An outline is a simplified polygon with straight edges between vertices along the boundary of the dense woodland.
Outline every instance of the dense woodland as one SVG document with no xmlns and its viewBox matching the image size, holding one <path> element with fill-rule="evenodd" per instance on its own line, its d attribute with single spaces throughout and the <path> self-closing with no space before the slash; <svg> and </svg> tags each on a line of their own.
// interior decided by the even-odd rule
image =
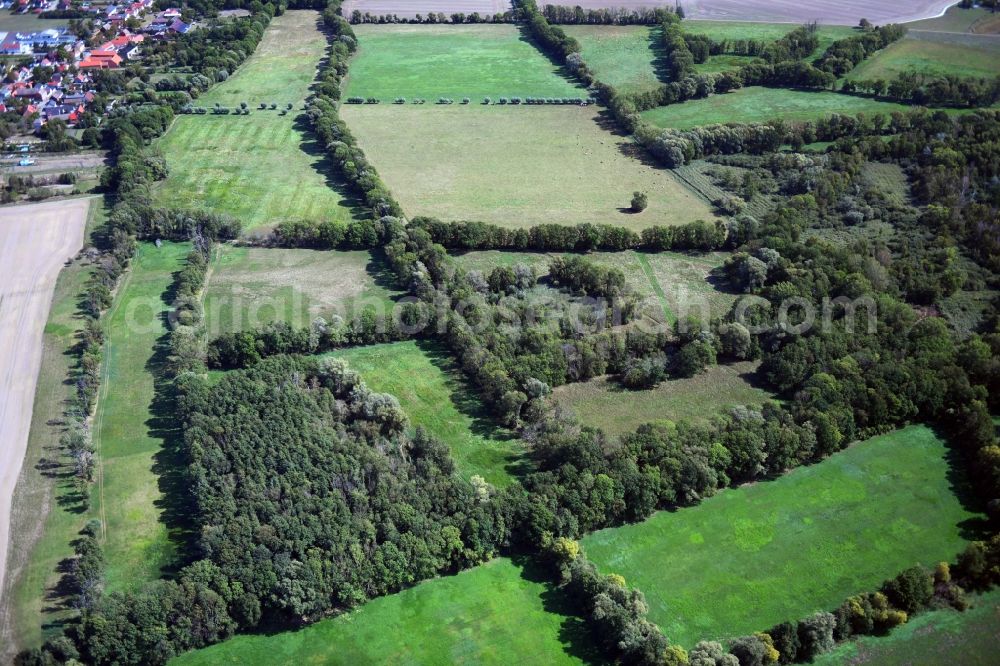
<svg viewBox="0 0 1000 666">
<path fill-rule="evenodd" d="M 719 170 L 753 170 L 757 180 L 736 179 L 729 189 L 749 200 L 765 191 L 781 202 L 762 215 L 737 214 L 724 221 L 634 232 L 612 225 L 546 225 L 516 231 L 474 222 L 408 221 L 337 113 L 341 82 L 357 43 L 335 0 L 323 11 L 332 44 L 306 115 L 339 172 L 364 204 L 364 218 L 348 225 L 285 223 L 274 232 L 276 245 L 319 248 L 376 247 L 411 298 L 402 318 L 417 334 L 365 316 L 336 330 L 295 329 L 282 325 L 202 340 L 199 303 L 211 242 L 236 237 L 239 222 L 216 215 L 153 208 L 148 186 L 166 172 L 152 143 L 174 116 L 173 98 L 124 108 L 100 130 L 116 161 L 105 182 L 115 194 L 104 254 L 85 301 L 91 320 L 81 358 L 80 419 L 93 407 L 102 339 L 98 322 L 140 238 L 194 239 L 194 250 L 177 276 L 170 370 L 185 442 L 190 507 L 197 525 L 197 540 L 177 576 L 137 591 L 103 595 L 97 526 L 87 525 L 78 543 L 73 576 L 80 621 L 24 658 L 25 663 L 163 663 L 176 654 L 262 627 L 294 627 L 432 577 L 473 566 L 499 554 L 525 554 L 548 566 L 552 579 L 573 601 L 609 660 L 631 664 L 758 664 L 804 662 L 853 635 L 885 632 L 926 607 L 964 607 L 964 592 L 1000 584 L 1000 448 L 991 414 L 1000 409 L 1000 300 L 991 304 L 972 333 L 961 335 L 920 308 L 967 287 L 1000 288 L 1000 111 L 975 111 L 959 117 L 923 110 L 886 117 L 835 117 L 811 123 L 713 127 L 682 132 L 653 130 L 635 114 L 651 100 L 631 100 L 592 78 L 575 43 L 529 0 L 516 2 L 514 17 L 525 22 L 541 49 L 576 72 L 655 156 L 671 167 L 712 155 Z M 735 484 L 771 479 L 796 466 L 815 463 L 856 441 L 914 422 L 930 422 L 949 437 L 991 522 L 985 537 L 933 572 L 914 567 L 834 608 L 721 644 L 705 640 L 686 654 L 647 619 L 642 593 L 592 565 L 575 540 L 596 529 L 644 519 L 659 509 L 681 509 Z M 344 363 L 307 354 L 411 336 L 435 336 L 447 345 L 498 421 L 518 430 L 529 451 L 530 468 L 505 490 L 457 477 L 447 447 L 421 430 L 407 435 L 408 420 L 394 397 L 370 391 Z M 649 424 L 617 439 L 583 426 L 549 401 L 552 387 L 611 373 L 628 389 L 697 374 L 711 364 L 760 358 L 761 373 L 783 402 L 733 410 L 704 424 Z M 891 26 L 834 43 L 814 64 L 800 61 L 817 47 L 813 29 L 802 26 L 771 45 L 722 44 L 686 37 L 675 13 L 657 13 L 675 71 L 656 105 L 753 83 L 824 85 L 903 33 Z M 745 318 L 683 319 L 672 329 L 649 334 L 629 325 L 639 314 L 623 274 L 586 257 L 593 250 L 732 250 L 724 271 L 730 287 L 757 299 Z M 280 4 L 253 4 L 253 14 L 159 52 L 216 82 L 248 56 Z M 448 249 L 523 249 L 578 253 L 550 261 L 547 285 L 565 297 L 551 306 L 552 327 L 510 327 L 511 314 L 525 316 L 540 276 L 528 266 L 501 267 L 486 273 L 459 268 Z M 779 315 L 789 298 L 833 302 L 828 325 L 793 333 Z M 714 51 L 758 55 L 761 64 L 707 81 L 689 75 L 690 65 Z M 891 201 L 861 176 L 870 161 L 900 166 L 912 189 L 913 202 Z M 859 228 L 872 219 L 890 221 L 898 230 L 889 244 L 856 234 L 848 244 L 826 241 L 816 230 Z M 828 153 L 778 153 L 817 140 L 835 141 Z M 75 443 L 85 483 L 94 448 L 84 439 Z M 205 366 L 235 368 L 212 384 Z M 958 101 L 959 86 L 940 99 Z"/>
</svg>

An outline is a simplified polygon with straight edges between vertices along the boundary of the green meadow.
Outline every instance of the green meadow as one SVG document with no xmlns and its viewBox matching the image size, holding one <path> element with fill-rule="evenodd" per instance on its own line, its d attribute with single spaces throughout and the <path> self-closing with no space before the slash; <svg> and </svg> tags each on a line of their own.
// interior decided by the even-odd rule
<svg viewBox="0 0 1000 666">
<path fill-rule="evenodd" d="M 518 229 L 542 223 L 608 223 L 639 229 L 654 225 L 672 225 L 715 218 L 709 205 L 668 171 L 654 164 L 631 139 L 616 132 L 608 118 L 595 107 L 563 106 L 405 106 L 385 105 L 344 105 L 340 112 L 370 160 L 409 216 L 426 215 L 445 220 L 478 220 Z M 635 190 L 646 191 L 650 205 L 642 214 L 632 214 L 628 208 Z"/>
<path fill-rule="evenodd" d="M 191 245 L 167 242 L 158 248 L 149 243 L 141 244 L 107 318 L 107 334 L 100 395 L 92 425 L 100 461 L 94 492 L 94 507 L 104 526 L 102 541 L 107 564 L 105 588 L 110 591 L 139 587 L 145 582 L 158 578 L 175 563 L 178 545 L 170 531 L 179 527 L 170 514 L 168 497 L 178 497 L 178 489 L 170 485 L 178 469 L 173 450 L 180 436 L 169 401 L 156 384 L 162 376 L 167 344 L 166 314 L 171 304 L 165 299 Z"/>
<path fill-rule="evenodd" d="M 538 664 L 565 665 L 600 662 L 581 619 L 571 616 L 560 594 L 545 585 L 528 569 L 503 557 L 457 575 L 430 580 L 396 594 L 376 599 L 349 613 L 317 623 L 299 631 L 267 635 L 242 635 L 212 647 L 182 655 L 170 663 L 174 666 L 237 664 L 246 666 L 318 664 Z"/>
<path fill-rule="evenodd" d="M 658 513 L 641 523 L 599 531 L 583 539 L 584 549 L 604 573 L 617 573 L 646 594 L 650 619 L 658 624 L 670 640 L 689 648 L 702 639 L 724 639 L 767 629 L 782 621 L 799 619 L 815 611 L 834 608 L 848 596 L 875 588 L 908 566 L 951 560 L 965 546 L 966 526 L 978 516 L 965 509 L 952 490 L 945 445 L 928 427 L 913 426 L 855 445 L 815 465 L 798 468 L 775 480 L 723 491 L 693 507 Z"/>
<path fill-rule="evenodd" d="M 706 35 L 716 41 L 729 40 L 754 40 L 772 42 L 782 37 L 799 26 L 791 23 L 772 23 L 733 21 L 687 20 L 682 23 L 684 31 L 690 34 Z M 857 34 L 854 28 L 847 26 L 823 25 L 818 28 L 819 45 L 813 55 L 820 55 L 834 41 Z"/>
<path fill-rule="evenodd" d="M 155 187 L 155 202 L 168 207 L 206 209 L 239 217 L 246 231 L 271 227 L 280 221 L 296 219 L 350 221 L 352 201 L 334 178 L 324 150 L 315 143 L 301 111 L 326 47 L 326 38 L 317 27 L 317 11 L 289 11 L 271 21 L 256 52 L 231 76 L 195 101 L 196 105 L 211 107 L 217 103 L 232 108 L 246 101 L 252 115 L 178 115 L 170 129 L 155 143 L 165 156 L 170 174 Z M 259 103 L 276 104 L 278 109 L 258 110 Z"/>
<path fill-rule="evenodd" d="M 643 112 L 642 117 L 656 126 L 665 128 L 688 129 L 698 126 L 725 123 L 745 123 L 762 122 L 776 119 L 793 120 L 810 120 L 834 114 L 881 113 L 886 114 L 896 111 L 906 111 L 910 106 L 826 91 L 811 91 L 758 87 L 747 87 L 728 93 L 656 108 Z"/>
<path fill-rule="evenodd" d="M 422 427 L 448 445 L 459 474 L 468 479 L 473 475 L 479 475 L 495 486 L 501 487 L 510 483 L 522 462 L 521 444 L 513 435 L 496 425 L 448 352 L 436 345 L 408 341 L 404 342 L 347 349 L 335 352 L 335 356 L 346 359 L 352 368 L 358 371 L 367 385 L 374 390 L 396 396 L 412 425 Z"/>
<path fill-rule="evenodd" d="M 661 40 L 661 31 L 658 27 L 641 26 L 567 25 L 560 27 L 570 36 L 576 39 L 581 45 L 581 56 L 598 80 L 611 85 L 623 93 L 635 93 L 655 89 L 662 83 L 657 64 L 662 55 Z"/>
<path fill-rule="evenodd" d="M 360 47 L 351 64 L 344 97 L 376 98 L 387 104 L 401 96 L 410 102 L 415 98 L 423 98 L 431 105 L 441 97 L 453 98 L 457 104 L 466 96 L 476 105 L 486 96 L 496 99 L 500 97 L 587 97 L 586 91 L 562 75 L 561 70 L 537 50 L 517 26 L 508 24 L 442 25 L 354 25 Z"/>
</svg>

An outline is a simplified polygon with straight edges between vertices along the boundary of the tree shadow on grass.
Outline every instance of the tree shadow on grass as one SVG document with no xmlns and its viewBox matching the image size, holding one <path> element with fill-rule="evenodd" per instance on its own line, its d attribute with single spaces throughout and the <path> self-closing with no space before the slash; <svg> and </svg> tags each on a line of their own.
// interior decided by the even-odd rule
<svg viewBox="0 0 1000 666">
<path fill-rule="evenodd" d="M 663 83 L 669 83 L 672 79 L 669 72 L 669 68 L 670 62 L 663 44 L 663 30 L 659 26 L 649 31 L 648 45 L 653 56 L 652 65 L 654 72 L 659 81 Z"/>
<path fill-rule="evenodd" d="M 946 477 L 951 491 L 959 501 L 965 510 L 979 514 L 958 523 L 959 533 L 962 538 L 970 541 L 975 540 L 987 540 L 992 533 L 988 520 L 985 515 L 985 502 L 975 488 L 968 474 L 969 464 L 966 453 L 960 450 L 956 444 L 952 435 L 937 427 L 931 427 L 934 432 L 945 444 L 947 448 L 945 458 L 947 465 Z"/>
<path fill-rule="evenodd" d="M 524 580 L 544 585 L 545 590 L 541 595 L 544 610 L 548 613 L 561 617 L 559 637 L 565 653 L 587 664 L 605 664 L 607 660 L 595 642 L 593 636 L 584 619 L 577 614 L 579 609 L 564 591 L 558 588 L 554 582 L 553 577 L 537 559 L 526 555 L 513 555 L 511 560 L 520 570 L 521 576 Z"/>
<path fill-rule="evenodd" d="M 176 413 L 176 393 L 174 383 L 167 373 L 167 364 L 170 351 L 170 310 L 165 310 L 161 315 L 166 332 L 156 340 L 153 353 L 144 367 L 154 379 L 154 397 L 149 409 L 151 417 L 145 422 L 150 436 L 160 441 L 161 446 L 154 456 L 152 472 L 157 476 L 160 497 L 153 502 L 160 513 L 160 520 L 166 525 L 169 539 L 175 546 L 179 556 L 174 562 L 168 563 L 162 573 L 169 577 L 177 572 L 193 555 L 197 532 L 194 520 L 194 505 L 187 476 L 188 457 L 183 442 L 183 434 L 179 426 Z M 167 289 L 160 295 L 163 303 L 172 304 L 176 298 L 176 272 Z"/>
<path fill-rule="evenodd" d="M 432 340 L 419 340 L 415 343 L 435 367 L 439 369 L 444 377 L 451 401 L 458 411 L 471 419 L 470 430 L 476 435 L 496 441 L 519 443 L 513 432 L 498 425 L 490 415 L 480 399 L 478 393 L 465 377 L 458 363 L 442 343 Z M 531 463 L 526 453 L 506 456 L 504 468 L 507 473 L 515 477 L 522 476 L 531 470 Z"/>
<path fill-rule="evenodd" d="M 366 263 L 365 268 L 366 273 L 372 280 L 375 286 L 393 292 L 400 292 L 397 294 L 390 296 L 390 300 L 395 302 L 408 295 L 402 291 L 397 282 L 397 278 L 388 265 L 383 252 L 379 249 L 375 249 L 370 252 L 370 260 Z"/>
<path fill-rule="evenodd" d="M 572 71 L 545 50 L 531 35 L 525 26 L 518 24 L 519 37 L 519 41 L 527 43 L 541 55 L 550 61 L 557 69 L 558 74 L 565 80 L 579 88 L 576 96 L 586 98 L 588 94 Z M 554 95 L 551 97 L 564 97 Z"/>
<path fill-rule="evenodd" d="M 340 175 L 333 161 L 314 133 L 305 113 L 301 113 L 293 120 L 293 128 L 298 131 L 301 137 L 299 144 L 299 149 L 311 158 L 311 165 L 324 179 L 325 185 L 339 195 L 342 199 L 342 205 L 349 209 L 352 216 L 356 218 L 367 217 L 370 212 L 363 202 L 354 195 Z"/>
</svg>

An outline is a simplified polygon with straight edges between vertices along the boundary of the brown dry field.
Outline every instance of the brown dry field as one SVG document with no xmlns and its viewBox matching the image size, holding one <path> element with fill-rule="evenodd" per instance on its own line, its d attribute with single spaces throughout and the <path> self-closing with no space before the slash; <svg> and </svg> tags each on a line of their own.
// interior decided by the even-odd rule
<svg viewBox="0 0 1000 666">
<path fill-rule="evenodd" d="M 5 573 L 12 494 L 22 465 L 30 426 L 35 389 L 41 360 L 43 329 L 46 323 L 56 279 L 64 263 L 76 254 L 82 246 L 90 199 L 72 199 L 51 203 L 43 203 L 0 208 L 0 263 L 5 274 L 0 284 L 0 428 L 0 590 Z"/>
<path fill-rule="evenodd" d="M 425 16 L 430 13 L 443 13 L 447 16 L 459 12 L 467 14 L 478 12 L 482 15 L 491 15 L 508 11 L 510 7 L 510 0 L 346 0 L 342 6 L 342 14 L 349 19 L 353 11 L 357 10 L 374 16 L 394 14 L 402 18 L 413 18 L 418 13 Z"/>
</svg>

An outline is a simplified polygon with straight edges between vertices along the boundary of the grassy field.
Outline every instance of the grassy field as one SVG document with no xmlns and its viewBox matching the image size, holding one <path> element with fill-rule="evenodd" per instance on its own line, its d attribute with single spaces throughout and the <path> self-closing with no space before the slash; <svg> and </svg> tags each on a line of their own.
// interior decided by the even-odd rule
<svg viewBox="0 0 1000 666">
<path fill-rule="evenodd" d="M 894 666 L 900 664 L 919 664 L 923 666 L 993 666 L 1000 651 L 1000 589 L 970 597 L 971 608 L 962 613 L 949 609 L 927 612 L 914 617 L 906 624 L 895 629 L 887 636 L 862 638 L 839 646 L 832 651 L 819 656 L 812 662 L 817 666 L 837 666 L 845 663 L 854 666 Z"/>
<path fill-rule="evenodd" d="M 669 639 L 690 648 L 701 639 L 719 639 L 764 630 L 782 621 L 798 619 L 814 611 L 834 608 L 849 595 L 872 589 L 908 566 L 951 560 L 965 544 L 966 527 L 978 517 L 965 509 L 953 492 L 944 443 L 926 427 L 914 426 L 855 445 L 817 465 L 795 469 L 777 480 L 724 491 L 697 506 L 674 512 L 661 512 L 642 523 L 599 531 L 582 540 L 590 557 L 603 571 L 619 573 L 645 593 L 650 609 L 649 618 L 659 624 Z"/>
<path fill-rule="evenodd" d="M 712 366 L 705 372 L 691 378 L 669 380 L 652 389 L 637 391 L 627 390 L 612 378 L 604 377 L 557 387 L 552 394 L 555 402 L 573 411 L 584 425 L 599 427 L 609 434 L 618 435 L 633 431 L 642 423 L 684 420 L 703 423 L 728 408 L 739 405 L 758 406 L 772 398 L 770 393 L 753 385 L 753 374 L 757 368 L 757 362 L 742 362 L 733 364 Z"/>
<path fill-rule="evenodd" d="M 496 426 L 446 350 L 436 345 L 410 342 L 355 348 L 334 352 L 335 356 L 346 359 L 352 368 L 358 371 L 367 385 L 375 391 L 389 393 L 397 397 L 413 426 L 422 426 L 449 446 L 459 474 L 466 478 L 477 474 L 499 487 L 509 484 L 520 463 L 521 445 L 510 433 Z"/>
<path fill-rule="evenodd" d="M 714 217 L 707 203 L 685 188 L 669 171 L 653 165 L 629 138 L 609 131 L 613 125 L 593 107 L 489 106 L 414 107 L 345 105 L 341 111 L 363 149 L 409 215 L 430 215 L 446 220 L 464 219 L 491 222 L 511 227 L 526 227 L 541 223 L 609 223 L 637 229 L 655 225 L 679 224 Z M 634 190 L 648 193 L 648 209 L 637 216 L 627 211 Z"/>
<path fill-rule="evenodd" d="M 561 27 L 570 36 L 578 40 L 581 46 L 581 56 L 600 81 L 609 84 L 624 93 L 642 92 L 658 87 L 666 73 L 658 70 L 658 61 L 662 58 L 661 31 L 658 27 L 644 26 L 567 25 Z"/>
<path fill-rule="evenodd" d="M 779 118 L 787 120 L 809 120 L 836 113 L 853 115 L 859 113 L 889 113 L 893 111 L 903 111 L 911 107 L 903 105 L 825 91 L 809 91 L 756 87 L 747 87 L 734 92 L 652 109 L 642 113 L 642 117 L 657 126 L 667 128 L 688 129 L 697 126 L 733 122 L 742 123 L 761 122 Z"/>
<path fill-rule="evenodd" d="M 71 399 L 75 388 L 66 381 L 76 359 L 69 352 L 78 342 L 77 335 L 84 325 L 77 306 L 94 266 L 84 263 L 73 263 L 59 274 L 44 332 L 42 354 L 25 459 L 12 505 L 11 532 L 32 543 L 30 550 L 12 546 L 8 554 L 8 575 L 2 597 L 7 610 L 0 628 L 0 661 L 10 661 L 14 656 L 6 650 L 37 645 L 75 612 L 62 603 L 55 591 L 60 575 L 58 568 L 60 561 L 72 556 L 71 542 L 90 516 L 81 510 L 72 476 L 70 463 L 59 456 L 60 438 L 64 432 L 62 417 L 66 402 Z M 95 225 L 103 222 L 105 211 L 99 199 L 92 202 L 86 238 Z M 57 465 L 53 469 L 42 462 Z"/>
<path fill-rule="evenodd" d="M 107 316 L 108 328 L 101 391 L 93 425 L 100 461 L 94 505 L 105 528 L 104 551 L 107 562 L 106 591 L 137 587 L 158 577 L 174 563 L 177 545 L 170 533 L 173 526 L 167 496 L 177 491 L 169 486 L 173 466 L 170 453 L 178 435 L 169 405 L 155 386 L 165 360 L 167 295 L 177 271 L 191 247 L 187 244 L 165 243 L 159 248 L 145 242 L 140 247 L 113 307 Z"/>
<path fill-rule="evenodd" d="M 559 593 L 551 590 L 531 572 L 504 558 L 450 577 L 431 580 L 397 594 L 376 599 L 348 614 L 315 624 L 300 631 L 266 636 L 240 636 L 216 646 L 184 655 L 171 662 L 172 666 L 235 664 L 249 665 L 338 663 L 345 664 L 571 664 L 596 663 L 598 655 L 581 620 L 567 613 Z"/>
<path fill-rule="evenodd" d="M 351 64 L 344 96 L 374 97 L 388 103 L 401 96 L 410 101 L 414 98 L 425 98 L 431 105 L 440 97 L 454 98 L 457 103 L 467 96 L 477 105 L 485 97 L 587 97 L 586 91 L 563 76 L 558 68 L 532 45 L 518 27 L 509 24 L 443 25 L 365 25 L 353 26 L 361 47 Z"/>
<path fill-rule="evenodd" d="M 965 39 L 965 43 L 954 43 L 931 41 L 917 33 L 892 44 L 864 61 L 849 73 L 846 78 L 857 80 L 890 79 L 902 72 L 910 71 L 938 75 L 975 76 L 991 77 L 1000 74 L 1000 39 L 989 37 L 970 37 Z"/>
<path fill-rule="evenodd" d="M 223 333 L 254 328 L 276 320 L 284 321 L 297 328 L 307 326 L 318 316 L 331 322 L 336 315 L 349 321 L 365 307 L 371 306 L 390 314 L 398 292 L 392 287 L 391 276 L 380 261 L 367 251 L 334 252 L 303 249 L 253 248 L 226 245 L 217 247 L 211 266 L 211 271 L 204 297 L 205 323 L 209 339 Z"/>
<path fill-rule="evenodd" d="M 326 45 L 325 36 L 316 28 L 317 13 L 312 11 L 289 11 L 272 21 L 254 55 L 226 81 L 196 100 L 199 106 L 221 105 L 234 107 L 245 101 L 253 111 L 250 116 L 220 115 L 180 115 L 157 144 L 166 158 L 170 175 L 156 186 L 156 203 L 171 207 L 208 209 L 238 217 L 248 231 L 268 227 L 287 219 L 325 219 L 350 220 L 352 201 L 335 181 L 323 149 L 314 142 L 301 110 Z M 279 110 L 256 110 L 260 102 L 279 104 Z M 280 115 L 286 104 L 294 104 L 293 111 Z"/>
</svg>

